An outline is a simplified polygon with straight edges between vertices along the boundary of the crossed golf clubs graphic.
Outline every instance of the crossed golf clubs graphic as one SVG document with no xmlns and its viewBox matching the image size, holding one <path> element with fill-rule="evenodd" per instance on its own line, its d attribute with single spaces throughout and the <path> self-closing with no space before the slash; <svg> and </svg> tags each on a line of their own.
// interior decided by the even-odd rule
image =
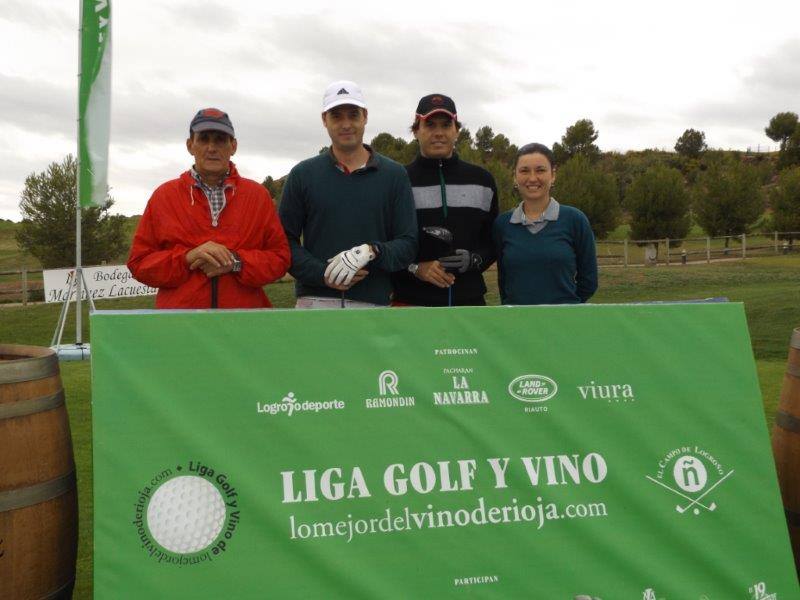
<svg viewBox="0 0 800 600">
<path fill-rule="evenodd" d="M 687 506 L 676 505 L 676 511 L 681 514 L 696 505 L 709 511 L 712 512 L 717 508 L 716 502 L 711 502 L 709 506 L 700 502 L 702 499 L 717 487 L 731 475 L 735 472 L 731 470 L 701 494 L 697 498 L 693 499 L 687 495 L 659 481 L 648 475 L 646 478 L 664 488 L 690 501 Z M 699 510 L 695 508 L 695 514 L 699 514 Z"/>
</svg>

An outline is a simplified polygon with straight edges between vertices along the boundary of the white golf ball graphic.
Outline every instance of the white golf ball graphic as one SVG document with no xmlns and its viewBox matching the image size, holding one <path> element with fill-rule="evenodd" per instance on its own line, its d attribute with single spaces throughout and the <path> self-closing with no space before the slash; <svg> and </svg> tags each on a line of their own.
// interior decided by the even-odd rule
<svg viewBox="0 0 800 600">
<path fill-rule="evenodd" d="M 147 511 L 147 522 L 151 533 L 156 541 L 164 548 L 174 553 L 185 554 L 197 552 L 209 546 L 216 538 L 222 529 L 226 513 L 225 504 L 221 494 L 218 489 L 205 479 L 197 476 L 179 476 L 168 481 L 157 489 L 151 498 Z"/>
</svg>

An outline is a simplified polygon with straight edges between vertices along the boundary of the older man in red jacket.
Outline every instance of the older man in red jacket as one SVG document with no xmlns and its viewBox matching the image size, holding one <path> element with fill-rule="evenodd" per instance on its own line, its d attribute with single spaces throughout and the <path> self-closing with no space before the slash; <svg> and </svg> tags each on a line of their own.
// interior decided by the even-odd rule
<svg viewBox="0 0 800 600">
<path fill-rule="evenodd" d="M 268 191 L 255 181 L 241 177 L 230 159 L 238 148 L 233 127 L 227 114 L 215 108 L 207 108 L 199 111 L 191 122 L 186 148 L 194 158 L 194 166 L 178 178 L 164 183 L 155 190 L 138 225 L 127 264 L 136 279 L 159 290 L 156 299 L 156 308 L 259 308 L 272 306 L 262 287 L 282 277 L 289 267 L 291 255 L 285 235 Z"/>
</svg>

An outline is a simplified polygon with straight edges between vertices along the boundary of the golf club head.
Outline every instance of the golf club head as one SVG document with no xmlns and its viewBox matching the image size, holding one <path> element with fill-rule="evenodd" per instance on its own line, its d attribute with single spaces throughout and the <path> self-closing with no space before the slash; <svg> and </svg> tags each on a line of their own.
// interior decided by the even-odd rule
<svg viewBox="0 0 800 600">
<path fill-rule="evenodd" d="M 444 227 L 434 226 L 427 226 L 423 227 L 423 231 L 428 235 L 442 242 L 447 244 L 448 246 L 452 245 L 453 240 L 453 236 L 452 232 L 448 229 Z"/>
<path fill-rule="evenodd" d="M 445 227 L 435 226 L 425 226 L 423 231 L 432 243 L 426 245 L 431 248 L 433 255 L 439 258 L 453 254 L 453 235 L 451 231 Z"/>
</svg>

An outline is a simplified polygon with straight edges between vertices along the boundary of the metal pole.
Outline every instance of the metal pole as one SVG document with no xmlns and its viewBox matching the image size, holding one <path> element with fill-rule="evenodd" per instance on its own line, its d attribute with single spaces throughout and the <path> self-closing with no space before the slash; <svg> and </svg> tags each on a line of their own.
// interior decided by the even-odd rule
<svg viewBox="0 0 800 600">
<path fill-rule="evenodd" d="M 629 239 L 625 238 L 624 243 L 624 267 L 628 267 L 629 262 L 628 247 L 628 240 Z"/>
<path fill-rule="evenodd" d="M 51 347 L 60 347 L 64 329 L 68 313 L 69 304 L 73 288 L 74 288 L 75 284 L 74 278 L 71 278 L 68 274 L 68 283 L 65 291 L 66 293 L 62 306 L 58 323 L 51 342 Z"/>
<path fill-rule="evenodd" d="M 91 312 L 94 312 L 96 309 L 92 295 L 89 291 L 89 287 L 85 279 L 82 274 L 84 287 L 87 291 L 87 301 Z"/>
<path fill-rule="evenodd" d="M 82 292 L 83 276 L 81 266 L 82 257 L 81 254 L 81 219 L 80 196 L 78 196 L 78 200 L 76 226 L 76 345 L 82 345 Z"/>
<path fill-rule="evenodd" d="M 80 140 L 81 126 L 80 91 L 82 60 L 82 41 L 83 17 L 82 2 L 78 0 L 80 20 L 78 47 L 79 52 L 78 61 L 78 106 L 77 143 L 76 198 L 76 272 L 75 276 L 76 282 L 76 344 L 82 344 L 82 303 L 81 301 L 83 276 L 82 278 L 81 264 L 82 260 L 81 251 L 81 197 L 80 180 L 81 158 L 80 154 L 81 146 Z"/>
<path fill-rule="evenodd" d="M 711 241 L 710 237 L 706 237 L 706 259 L 707 263 L 711 263 Z"/>
<path fill-rule="evenodd" d="M 774 241 L 775 253 L 777 254 L 779 253 L 778 244 L 778 231 L 774 232 Z"/>
<path fill-rule="evenodd" d="M 27 269 L 23 268 L 21 273 L 22 287 L 22 305 L 27 307 L 28 295 L 28 288 L 27 273 Z"/>
<path fill-rule="evenodd" d="M 742 259 L 746 258 L 746 235 L 744 232 L 742 235 Z"/>
<path fill-rule="evenodd" d="M 670 251 L 669 238 L 665 238 L 666 252 L 666 266 L 670 266 Z"/>
</svg>

